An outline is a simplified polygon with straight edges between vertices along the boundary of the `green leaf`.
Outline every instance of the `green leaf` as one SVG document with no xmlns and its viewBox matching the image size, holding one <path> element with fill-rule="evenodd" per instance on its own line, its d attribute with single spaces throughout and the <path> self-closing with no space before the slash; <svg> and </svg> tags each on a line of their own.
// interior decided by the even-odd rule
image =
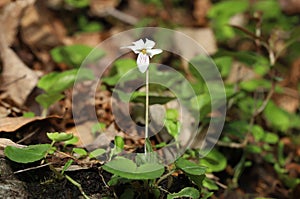
<svg viewBox="0 0 300 199">
<path fill-rule="evenodd" d="M 200 159 L 199 164 L 202 166 L 207 167 L 207 171 L 210 172 L 219 172 L 225 169 L 227 165 L 227 160 L 224 155 L 215 149 L 214 149 L 210 151 L 204 158 Z"/>
<path fill-rule="evenodd" d="M 273 103 L 275 102 L 269 101 L 264 111 L 263 110 L 263 114 L 267 121 L 270 125 L 271 126 L 277 130 L 279 130 L 283 132 L 287 131 L 290 128 L 291 122 L 290 114 L 284 110 L 278 107 Z"/>
<path fill-rule="evenodd" d="M 94 134 L 98 132 L 102 132 L 106 127 L 106 124 L 104 123 L 98 122 L 100 123 L 97 123 L 93 125 L 91 130 L 92 134 Z"/>
<path fill-rule="evenodd" d="M 186 197 L 190 198 L 197 199 L 200 197 L 200 194 L 198 190 L 192 187 L 186 187 L 182 189 L 182 190 L 177 193 L 168 194 L 167 199 L 171 199 L 178 198 Z"/>
<path fill-rule="evenodd" d="M 80 156 L 78 157 L 80 158 L 86 156 L 88 154 L 86 150 L 82 148 L 73 148 L 73 150 L 72 151 Z"/>
<path fill-rule="evenodd" d="M 69 140 L 64 141 L 64 146 L 71 145 L 75 145 L 79 140 L 80 139 L 76 136 L 73 136 L 73 138 Z"/>
<path fill-rule="evenodd" d="M 49 149 L 50 149 L 51 145 L 49 144 L 39 144 L 37 145 L 30 145 L 26 147 L 22 148 L 12 147 L 14 146 L 9 146 L 5 147 L 4 152 L 6 156 L 7 157 L 11 160 L 15 162 L 22 163 L 28 163 L 37 161 L 43 159 Z"/>
<path fill-rule="evenodd" d="M 248 7 L 248 1 L 244 0 L 228 0 L 226 1 L 221 1 L 217 3 L 213 4 L 212 8 L 210 10 L 209 8 L 208 17 L 212 19 L 212 23 L 214 30 L 215 30 L 217 39 L 222 40 L 229 39 L 227 38 L 232 38 L 235 34 L 234 30 L 230 27 L 228 25 L 230 18 L 236 14 L 244 12 Z"/>
<path fill-rule="evenodd" d="M 79 68 L 83 61 L 85 61 L 85 63 L 90 63 L 94 62 L 104 56 L 105 52 L 97 48 L 97 51 L 93 51 L 92 52 L 93 48 L 85 45 L 77 44 L 73 44 L 75 45 L 57 47 L 51 50 L 50 53 L 51 55 L 53 60 L 58 63 L 64 63 L 69 66 Z"/>
<path fill-rule="evenodd" d="M 166 112 L 166 119 L 174 121 L 177 121 L 179 116 L 178 110 L 176 109 L 167 109 Z"/>
<path fill-rule="evenodd" d="M 252 92 L 258 89 L 258 88 L 262 88 L 269 89 L 271 88 L 271 82 L 267 80 L 261 79 L 254 79 L 252 80 L 244 81 L 240 83 L 240 88 L 245 90 L 249 92 Z"/>
<path fill-rule="evenodd" d="M 89 0 L 64 0 L 66 3 L 73 7 L 78 8 L 84 8 L 88 6 L 89 6 Z"/>
<path fill-rule="evenodd" d="M 57 142 L 61 142 L 65 141 L 70 140 L 73 138 L 73 134 L 66 133 L 62 132 L 56 132 L 52 133 L 47 133 L 47 137 L 51 140 Z"/>
<path fill-rule="evenodd" d="M 24 118 L 31 118 L 35 117 L 35 113 L 33 112 L 24 112 L 23 115 Z"/>
<path fill-rule="evenodd" d="M 262 149 L 258 146 L 250 144 L 246 146 L 245 149 L 247 151 L 251 153 L 258 154 L 262 152 Z"/>
<path fill-rule="evenodd" d="M 106 153 L 106 150 L 101 148 L 95 150 L 91 152 L 90 151 L 89 157 L 92 158 L 96 158 Z"/>
<path fill-rule="evenodd" d="M 111 86 L 116 85 L 121 77 L 131 70 L 137 67 L 136 61 L 132 59 L 118 59 L 114 64 L 111 70 L 111 73 L 109 77 L 106 77 L 102 78 L 102 82 L 103 82 Z M 127 81 L 135 79 L 136 78 L 133 74 L 133 76 L 127 77 L 126 78 Z"/>
<path fill-rule="evenodd" d="M 183 171 L 187 174 L 196 175 L 201 175 L 205 174 L 206 168 L 206 167 L 201 166 L 197 164 L 183 158 L 179 158 L 175 163 L 175 164 L 177 168 L 182 170 Z"/>
<path fill-rule="evenodd" d="M 115 148 L 118 154 L 119 153 L 124 149 L 124 141 L 123 137 L 119 136 L 115 136 L 114 140 Z"/>
<path fill-rule="evenodd" d="M 73 161 L 72 159 L 69 159 L 65 164 L 61 172 L 61 174 L 65 174 L 63 173 L 72 165 Z"/>
<path fill-rule="evenodd" d="M 42 77 L 39 81 L 37 86 L 45 91 L 50 94 L 56 93 L 60 93 L 73 86 L 75 81 L 92 80 L 94 79 L 94 75 L 92 71 L 88 69 L 73 69 L 68 71 L 60 72 L 53 72 L 46 75 Z"/>
<path fill-rule="evenodd" d="M 252 129 L 250 130 L 252 130 L 252 134 L 257 142 L 262 140 L 264 138 L 265 134 L 265 133 L 262 127 L 258 125 L 253 125 Z"/>
<path fill-rule="evenodd" d="M 230 74 L 232 63 L 232 57 L 228 56 L 224 56 L 216 58 L 215 57 L 214 61 L 217 66 L 220 70 L 221 75 L 222 77 L 226 77 Z"/>
<path fill-rule="evenodd" d="M 35 99 L 37 103 L 38 102 L 43 108 L 48 109 L 51 105 L 60 100 L 64 98 L 64 95 L 63 95 L 59 93 L 54 93 L 48 94 L 50 93 L 39 94 Z"/>
<path fill-rule="evenodd" d="M 168 132 L 172 137 L 177 138 L 179 135 L 181 126 L 179 122 L 175 122 L 171 120 L 166 120 L 165 122 L 165 126 Z"/>
<path fill-rule="evenodd" d="M 212 180 L 208 178 L 205 178 L 203 181 L 203 186 L 209 190 L 218 190 L 219 189 L 215 182 Z"/>
<path fill-rule="evenodd" d="M 270 132 L 266 133 L 263 139 L 264 142 L 271 144 L 275 144 L 279 141 L 279 137 L 278 135 L 274 133 L 268 133 Z"/>
<path fill-rule="evenodd" d="M 102 168 L 106 171 L 124 178 L 140 180 L 151 179 L 155 179 L 159 177 L 163 174 L 164 170 L 163 166 L 157 163 L 145 163 L 138 167 L 137 166 L 133 161 L 125 158 L 119 157 L 102 166 Z"/>
</svg>

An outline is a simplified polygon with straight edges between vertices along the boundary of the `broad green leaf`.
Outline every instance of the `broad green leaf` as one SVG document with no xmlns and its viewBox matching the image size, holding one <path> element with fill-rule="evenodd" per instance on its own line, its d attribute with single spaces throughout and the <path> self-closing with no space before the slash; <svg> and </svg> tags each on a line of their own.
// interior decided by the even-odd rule
<svg viewBox="0 0 300 199">
<path fill-rule="evenodd" d="M 204 158 L 200 159 L 199 164 L 202 166 L 207 167 L 207 171 L 210 172 L 219 172 L 225 169 L 227 165 L 227 160 L 224 155 L 215 149 L 214 149 L 210 151 Z"/>
<path fill-rule="evenodd" d="M 125 74 L 132 69 L 136 68 L 137 66 L 136 61 L 132 59 L 117 59 L 119 60 L 115 61 L 114 66 L 117 73 L 117 74 L 121 76 Z"/>
<path fill-rule="evenodd" d="M 97 32 L 103 30 L 103 26 L 100 22 L 96 21 L 90 21 L 86 16 L 82 15 L 81 14 L 78 18 L 78 25 L 80 29 L 80 32 Z"/>
<path fill-rule="evenodd" d="M 240 83 L 240 88 L 245 90 L 249 92 L 252 92 L 258 89 L 258 88 L 262 88 L 269 89 L 271 88 L 271 82 L 263 79 L 254 79 L 252 80 L 244 81 Z"/>
<path fill-rule="evenodd" d="M 167 199 L 171 199 L 180 198 L 186 197 L 194 199 L 198 199 L 200 196 L 200 194 L 198 190 L 192 187 L 186 187 L 184 188 L 180 191 L 177 193 L 168 194 Z"/>
<path fill-rule="evenodd" d="M 206 167 L 201 166 L 197 164 L 183 158 L 179 158 L 175 163 L 175 164 L 177 168 L 182 170 L 183 171 L 187 174 L 196 175 L 201 175 L 205 174 L 206 168 Z"/>
<path fill-rule="evenodd" d="M 101 148 L 95 150 L 91 152 L 90 151 L 89 157 L 92 158 L 96 158 L 106 153 L 106 150 Z"/>
<path fill-rule="evenodd" d="M 102 168 L 106 171 L 124 178 L 140 180 L 151 179 L 155 179 L 159 177 L 163 174 L 164 170 L 164 166 L 156 163 L 145 163 L 138 167 L 137 166 L 133 161 L 125 158 L 118 157 L 102 166 Z"/>
<path fill-rule="evenodd" d="M 56 132 L 52 133 L 47 133 L 47 137 L 51 140 L 57 142 L 61 142 L 65 141 L 70 140 L 73 138 L 73 134 L 66 133 L 62 132 Z"/>
<path fill-rule="evenodd" d="M 232 57 L 228 56 L 223 56 L 221 57 L 215 58 L 214 61 L 217 66 L 220 70 L 221 76 L 223 77 L 227 77 L 229 74 L 231 70 L 232 62 Z"/>
<path fill-rule="evenodd" d="M 278 107 L 273 103 L 275 102 L 270 101 L 263 112 L 263 114 L 267 121 L 272 127 L 276 129 L 284 132 L 290 128 L 291 122 L 290 114 L 282 109 Z"/>
<path fill-rule="evenodd" d="M 258 125 L 253 125 L 253 127 L 251 129 L 252 134 L 257 142 L 262 140 L 264 138 L 265 134 L 265 133 L 262 127 Z"/>
<path fill-rule="evenodd" d="M 64 98 L 64 95 L 63 95 L 59 93 L 44 93 L 39 95 L 35 98 L 36 102 L 38 102 L 44 109 L 48 109 L 51 105 L 60 100 Z"/>
<path fill-rule="evenodd" d="M 167 109 L 166 112 L 166 119 L 174 121 L 177 121 L 179 116 L 178 110 L 176 109 Z"/>
<path fill-rule="evenodd" d="M 92 71 L 88 69 L 71 69 L 73 70 L 69 70 L 62 72 L 53 72 L 46 75 L 42 77 L 39 81 L 37 86 L 45 91 L 50 94 L 55 93 L 60 93 L 73 86 L 75 81 L 91 80 L 94 79 L 94 75 Z"/>
<path fill-rule="evenodd" d="M 267 132 L 264 137 L 264 139 L 263 137 L 264 142 L 271 144 L 276 144 L 279 140 L 279 136 L 277 134 L 273 133 Z"/>
<path fill-rule="evenodd" d="M 116 85 L 121 77 L 131 70 L 137 67 L 136 61 L 132 59 L 118 59 L 114 64 L 111 70 L 110 76 L 109 77 L 105 77 L 101 79 L 102 81 L 103 82 L 111 86 Z M 127 75 L 126 79 L 127 81 L 136 79 L 135 75 L 133 75 L 129 77 Z"/>
<path fill-rule="evenodd" d="M 69 140 L 64 141 L 64 146 L 71 145 L 75 145 L 79 140 L 80 139 L 76 136 L 73 136 L 73 138 Z"/>
<path fill-rule="evenodd" d="M 72 151 L 80 156 L 79 157 L 79 158 L 87 155 L 88 154 L 86 150 L 82 148 L 73 148 L 73 150 Z"/>
<path fill-rule="evenodd" d="M 97 49 L 93 51 L 92 52 L 93 48 L 85 45 L 77 44 L 73 44 L 75 45 L 57 47 L 51 50 L 50 53 L 51 55 L 53 60 L 58 63 L 64 63 L 71 67 L 74 67 L 79 68 L 83 61 L 86 63 L 94 62 L 104 56 L 104 51 Z"/>
<path fill-rule="evenodd" d="M 49 144 L 39 144 L 37 145 L 30 145 L 26 147 L 22 148 L 12 147 L 14 146 L 9 146 L 5 147 L 4 152 L 6 156 L 7 157 L 11 160 L 15 162 L 22 163 L 28 163 L 37 161 L 43 159 L 49 149 L 50 149 L 51 145 Z"/>
<path fill-rule="evenodd" d="M 251 153 L 258 154 L 262 152 L 262 151 L 261 147 L 254 145 L 250 144 L 246 146 L 245 149 L 247 151 Z"/>
<path fill-rule="evenodd" d="M 208 178 L 205 178 L 203 181 L 203 186 L 209 190 L 218 190 L 219 189 L 217 185 L 216 185 L 214 181 Z"/>
<path fill-rule="evenodd" d="M 221 1 L 217 3 L 213 4 L 212 8 L 210 10 L 209 8 L 208 17 L 212 19 L 212 25 L 216 33 L 216 35 L 217 39 L 222 40 L 229 39 L 227 38 L 232 38 L 235 34 L 234 30 L 230 27 L 228 25 L 231 17 L 239 13 L 243 13 L 248 7 L 249 2 L 245 0 L 228 0 L 226 1 Z"/>
</svg>

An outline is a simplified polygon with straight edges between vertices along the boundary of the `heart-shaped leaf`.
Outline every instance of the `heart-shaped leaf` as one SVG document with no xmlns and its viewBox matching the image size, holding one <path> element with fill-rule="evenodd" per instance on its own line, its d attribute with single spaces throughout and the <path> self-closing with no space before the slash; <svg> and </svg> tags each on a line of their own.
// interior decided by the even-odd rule
<svg viewBox="0 0 300 199">
<path fill-rule="evenodd" d="M 141 180 L 148 179 L 155 179 L 159 177 L 163 174 L 164 170 L 164 166 L 157 163 L 145 163 L 139 166 L 139 167 L 131 160 L 121 157 L 119 157 L 105 164 L 102 168 L 107 171 L 111 173 L 119 176 L 124 178 L 131 179 Z"/>
<path fill-rule="evenodd" d="M 7 157 L 11 160 L 15 162 L 22 163 L 28 163 L 37 161 L 42 159 L 50 148 L 52 146 L 49 144 L 39 144 L 37 145 L 30 145 L 26 147 L 22 148 L 18 148 L 13 146 L 7 146 L 4 151 L 6 156 Z"/>
</svg>

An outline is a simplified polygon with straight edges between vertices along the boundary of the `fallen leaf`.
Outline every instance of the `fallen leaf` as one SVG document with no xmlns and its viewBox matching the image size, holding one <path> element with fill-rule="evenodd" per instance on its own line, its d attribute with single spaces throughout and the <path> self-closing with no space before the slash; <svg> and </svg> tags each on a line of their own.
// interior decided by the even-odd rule
<svg viewBox="0 0 300 199">
<path fill-rule="evenodd" d="M 50 116 L 45 118 L 43 117 L 35 117 L 31 118 L 19 117 L 12 117 L 0 118 L 0 133 L 7 132 L 12 132 L 16 131 L 22 127 L 26 125 L 30 125 L 32 123 L 37 121 L 41 121 L 55 119 L 60 119 L 60 117 L 56 116 Z"/>
<path fill-rule="evenodd" d="M 2 83 L 0 87 L 0 90 L 4 90 L 15 103 L 21 106 L 25 103 L 27 97 L 35 86 L 38 80 L 37 75 L 24 64 L 18 57 L 9 47 L 14 40 L 19 23 L 19 19 L 21 16 L 24 9 L 35 2 L 34 0 L 19 0 L 8 4 L 4 7 L 0 16 L 0 23 L 4 31 L 0 31 L 0 47 L 1 57 L 3 65 L 2 79 Z"/>
<path fill-rule="evenodd" d="M 8 48 L 1 48 L 1 56 L 3 64 L 2 80 L 2 84 L 0 86 L 0 90 L 4 90 L 13 101 L 17 104 L 21 106 L 24 104 L 28 96 L 37 84 L 38 80 L 37 75 L 22 62 L 12 49 Z M 1 39 L 0 44 L 1 46 Z"/>
<path fill-rule="evenodd" d="M 18 0 L 13 2 L 12 2 L 5 5 L 1 11 L 0 19 L 1 29 L 0 34 L 1 44 L 0 44 L 2 47 L 6 47 L 11 45 L 14 40 L 16 33 L 17 29 L 16 29 L 19 24 L 19 20 L 22 14 L 24 9 L 28 6 L 33 4 L 36 0 Z"/>
</svg>

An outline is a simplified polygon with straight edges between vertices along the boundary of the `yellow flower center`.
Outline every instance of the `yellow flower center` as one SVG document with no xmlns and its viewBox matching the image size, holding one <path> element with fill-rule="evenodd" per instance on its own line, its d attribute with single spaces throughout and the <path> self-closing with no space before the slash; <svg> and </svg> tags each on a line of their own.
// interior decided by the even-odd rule
<svg viewBox="0 0 300 199">
<path fill-rule="evenodd" d="M 146 49 L 142 49 L 141 51 L 144 55 L 145 54 L 147 53 Z"/>
</svg>

